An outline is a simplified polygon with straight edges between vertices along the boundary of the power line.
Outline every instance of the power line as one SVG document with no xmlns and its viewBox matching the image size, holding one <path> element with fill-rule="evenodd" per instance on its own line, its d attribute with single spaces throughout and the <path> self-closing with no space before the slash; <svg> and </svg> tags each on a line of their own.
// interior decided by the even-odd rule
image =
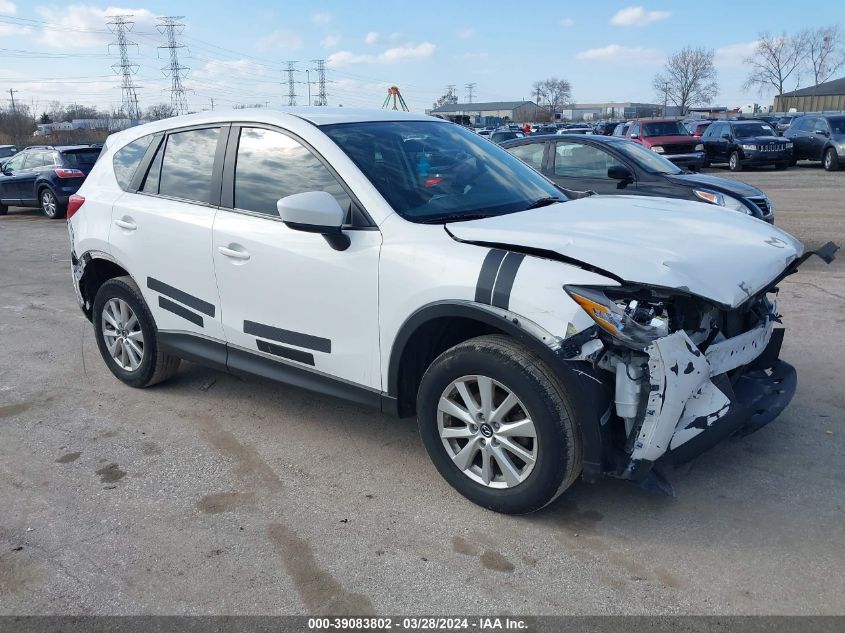
<svg viewBox="0 0 845 633">
<path fill-rule="evenodd" d="M 187 100 L 182 81 L 183 72 L 188 71 L 189 67 L 181 66 L 178 59 L 178 50 L 185 46 L 177 41 L 177 34 L 181 34 L 185 25 L 179 21 L 185 16 L 167 16 L 158 18 L 159 22 L 157 28 L 161 34 L 165 36 L 167 44 L 159 45 L 159 49 L 169 49 L 169 65 L 162 69 L 165 75 L 171 77 L 171 106 L 175 115 L 188 114 Z"/>
<path fill-rule="evenodd" d="M 111 43 L 108 47 L 117 46 L 119 50 L 119 63 L 112 65 L 113 70 L 117 73 L 122 75 L 122 112 L 127 119 L 140 120 L 141 114 L 136 89 L 132 76 L 138 71 L 139 65 L 130 62 L 128 54 L 128 46 L 138 46 L 127 39 L 127 32 L 131 30 L 134 22 L 128 20 L 132 14 L 106 16 L 112 20 L 106 24 L 116 37 L 116 41 Z"/>
<path fill-rule="evenodd" d="M 474 90 L 477 85 L 476 83 L 469 83 L 464 85 L 467 92 L 467 102 L 471 104 L 473 102 Z"/>
<path fill-rule="evenodd" d="M 297 95 L 295 89 L 294 72 L 296 72 L 295 61 L 286 61 L 287 67 L 285 72 L 287 73 L 288 97 L 288 106 L 297 106 L 296 99 Z"/>
<path fill-rule="evenodd" d="M 327 106 L 326 77 L 325 75 L 326 71 L 324 58 L 317 60 L 312 60 L 316 65 L 316 70 L 318 77 L 317 83 L 318 85 L 318 94 L 316 99 L 314 105 L 319 106 Z"/>
</svg>

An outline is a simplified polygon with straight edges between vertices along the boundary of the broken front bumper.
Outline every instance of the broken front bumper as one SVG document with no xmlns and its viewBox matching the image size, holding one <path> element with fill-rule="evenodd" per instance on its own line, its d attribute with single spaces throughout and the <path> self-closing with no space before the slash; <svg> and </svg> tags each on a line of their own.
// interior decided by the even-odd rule
<svg viewBox="0 0 845 633">
<path fill-rule="evenodd" d="M 778 359 L 784 330 L 773 330 L 772 320 L 768 322 L 740 335 L 710 346 L 705 353 L 699 350 L 683 331 L 657 340 L 648 349 L 648 394 L 628 466 L 620 475 L 625 478 L 642 479 L 656 462 L 678 464 L 689 460 L 731 435 L 751 432 L 760 428 L 778 416 L 791 400 L 796 390 L 797 379 L 794 367 Z"/>
</svg>

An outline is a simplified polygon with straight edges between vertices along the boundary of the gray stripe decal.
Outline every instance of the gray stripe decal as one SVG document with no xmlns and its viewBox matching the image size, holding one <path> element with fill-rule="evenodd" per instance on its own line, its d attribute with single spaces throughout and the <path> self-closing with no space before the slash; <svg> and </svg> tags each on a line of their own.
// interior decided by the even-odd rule
<svg viewBox="0 0 845 633">
<path fill-rule="evenodd" d="M 158 298 L 159 307 L 193 323 L 201 327 L 204 327 L 204 322 L 202 316 L 193 312 L 182 306 L 173 302 L 166 298 L 161 296 Z"/>
<path fill-rule="evenodd" d="M 331 353 L 331 340 L 325 338 L 288 330 L 286 330 L 250 321 L 244 320 L 244 333 L 283 343 L 326 353 Z"/>
<path fill-rule="evenodd" d="M 214 318 L 215 312 L 215 307 L 214 305 L 151 277 L 147 277 L 147 287 L 154 291 L 169 297 L 202 313 Z"/>
<path fill-rule="evenodd" d="M 490 304 L 492 299 L 493 289 L 497 274 L 500 266 L 507 253 L 505 251 L 497 249 L 492 249 L 487 254 L 480 270 L 475 293 L 475 301 L 479 303 Z"/>
<path fill-rule="evenodd" d="M 300 350 L 281 346 L 259 339 L 257 342 L 257 347 L 260 351 L 284 358 L 292 360 L 312 366 L 315 365 L 313 354 Z"/>
<path fill-rule="evenodd" d="M 497 276 L 492 296 L 492 305 L 504 309 L 508 309 L 510 297 L 516 275 L 525 255 L 520 253 L 509 252 L 502 263 Z"/>
</svg>

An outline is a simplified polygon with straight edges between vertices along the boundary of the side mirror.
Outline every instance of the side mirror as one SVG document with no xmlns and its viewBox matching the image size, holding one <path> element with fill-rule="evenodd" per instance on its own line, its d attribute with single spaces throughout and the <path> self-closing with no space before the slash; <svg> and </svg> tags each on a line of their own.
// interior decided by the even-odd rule
<svg viewBox="0 0 845 633">
<path fill-rule="evenodd" d="M 322 234 L 332 248 L 340 251 L 345 250 L 349 247 L 351 242 L 349 236 L 342 232 L 342 227 L 345 213 L 336 200 L 331 194 L 323 191 L 312 191 L 287 196 L 277 201 L 277 210 L 282 221 L 291 229 L 306 232 Z"/>
<path fill-rule="evenodd" d="M 730 140 L 732 139 L 732 135 L 728 132 L 724 132 L 721 136 L 722 139 Z"/>
<path fill-rule="evenodd" d="M 627 167 L 620 165 L 613 165 L 607 169 L 607 174 L 608 178 L 622 181 L 633 182 L 633 176 L 631 172 Z"/>
<path fill-rule="evenodd" d="M 639 137 L 639 135 L 635 133 L 633 134 L 632 134 L 630 138 L 633 139 L 638 139 Z"/>
<path fill-rule="evenodd" d="M 829 136 L 829 133 L 825 130 L 816 130 L 815 133 L 821 135 L 825 136 Z"/>
</svg>

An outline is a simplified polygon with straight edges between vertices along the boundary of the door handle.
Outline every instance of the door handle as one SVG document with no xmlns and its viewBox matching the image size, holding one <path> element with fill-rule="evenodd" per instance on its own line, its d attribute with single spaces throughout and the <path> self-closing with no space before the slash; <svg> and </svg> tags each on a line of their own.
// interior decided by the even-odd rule
<svg viewBox="0 0 845 633">
<path fill-rule="evenodd" d="M 236 250 L 232 248 L 224 246 L 218 246 L 217 249 L 221 254 L 227 257 L 238 260 L 245 261 L 250 259 L 250 255 L 248 252 L 240 250 Z"/>
<path fill-rule="evenodd" d="M 123 218 L 114 220 L 114 224 L 121 228 L 126 230 L 133 231 L 137 229 L 135 222 L 130 219 Z"/>
</svg>

